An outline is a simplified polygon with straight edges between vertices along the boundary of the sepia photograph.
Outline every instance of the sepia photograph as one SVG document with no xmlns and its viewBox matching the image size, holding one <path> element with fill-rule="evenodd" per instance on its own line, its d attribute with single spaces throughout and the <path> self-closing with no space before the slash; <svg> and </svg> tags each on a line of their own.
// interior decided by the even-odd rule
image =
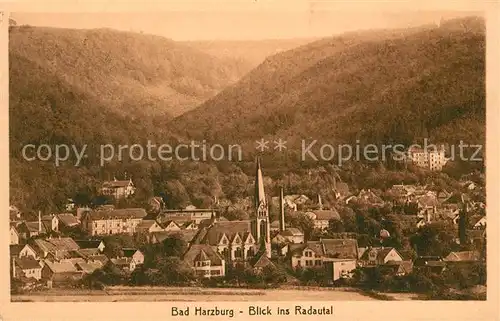
<svg viewBox="0 0 500 321">
<path fill-rule="evenodd" d="M 179 10 L 48 12 L 13 11 L 3 15 L 3 24 L 8 23 L 8 131 L 9 271 L 11 302 L 261 302 L 265 304 L 244 309 L 247 316 L 332 316 L 337 301 L 487 301 L 487 246 L 486 155 L 486 12 L 479 10 L 429 10 L 393 9 L 387 2 L 376 11 L 353 9 L 339 10 L 330 2 L 309 2 L 304 10 L 253 10 L 230 6 L 219 10 Z M 244 312 L 222 306 L 171 306 L 165 315 L 234 317 Z M 272 310 L 265 302 L 295 302 Z"/>
</svg>

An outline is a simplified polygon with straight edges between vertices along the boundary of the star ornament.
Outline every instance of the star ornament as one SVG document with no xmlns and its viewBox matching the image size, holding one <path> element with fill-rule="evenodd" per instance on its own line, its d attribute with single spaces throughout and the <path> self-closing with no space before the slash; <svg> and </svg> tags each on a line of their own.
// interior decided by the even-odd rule
<svg viewBox="0 0 500 321">
<path fill-rule="evenodd" d="M 287 141 L 285 141 L 280 138 L 280 139 L 274 141 L 274 145 L 275 145 L 274 149 L 280 151 L 280 152 L 285 149 L 287 149 L 286 145 Z"/>
<path fill-rule="evenodd" d="M 269 145 L 268 147 L 269 142 L 263 138 L 259 141 L 256 141 L 256 145 L 257 143 L 256 149 L 261 151 L 262 152 L 268 149 L 269 149 Z"/>
</svg>

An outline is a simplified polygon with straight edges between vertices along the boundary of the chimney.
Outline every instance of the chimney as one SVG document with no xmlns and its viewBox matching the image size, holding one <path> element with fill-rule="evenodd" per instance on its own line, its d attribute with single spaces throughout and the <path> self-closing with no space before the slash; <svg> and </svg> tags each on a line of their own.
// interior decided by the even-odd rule
<svg viewBox="0 0 500 321">
<path fill-rule="evenodd" d="M 323 206 L 321 196 L 322 195 L 318 194 L 318 201 L 319 209 L 322 210 L 323 210 Z"/>
<path fill-rule="evenodd" d="M 42 227 L 41 216 L 41 212 L 39 209 L 38 216 L 38 232 L 41 233 L 42 233 Z"/>
<path fill-rule="evenodd" d="M 280 191 L 280 211 L 279 226 L 280 232 L 283 232 L 285 230 L 285 226 L 284 209 L 284 196 L 283 189 L 281 186 Z"/>
<path fill-rule="evenodd" d="M 16 270 L 15 257 L 13 257 L 12 260 L 12 274 L 13 278 L 16 278 Z"/>
<path fill-rule="evenodd" d="M 426 212 L 427 218 L 427 223 L 430 223 L 431 221 L 431 215 L 429 210 L 428 208 Z"/>
</svg>

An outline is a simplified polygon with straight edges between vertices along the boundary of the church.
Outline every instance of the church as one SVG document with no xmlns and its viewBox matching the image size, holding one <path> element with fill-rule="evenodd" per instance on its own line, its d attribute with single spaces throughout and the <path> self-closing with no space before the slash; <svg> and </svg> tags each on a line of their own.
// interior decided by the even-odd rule
<svg viewBox="0 0 500 321">
<path fill-rule="evenodd" d="M 194 239 L 193 244 L 203 244 L 208 245 L 223 258 L 226 263 L 248 262 L 259 253 L 265 254 L 266 258 L 271 258 L 271 244 L 270 229 L 269 208 L 264 189 L 263 176 L 260 162 L 257 158 L 255 181 L 255 193 L 254 214 L 252 218 L 248 220 L 230 221 L 217 221 L 214 216 L 210 225 L 201 229 Z"/>
</svg>

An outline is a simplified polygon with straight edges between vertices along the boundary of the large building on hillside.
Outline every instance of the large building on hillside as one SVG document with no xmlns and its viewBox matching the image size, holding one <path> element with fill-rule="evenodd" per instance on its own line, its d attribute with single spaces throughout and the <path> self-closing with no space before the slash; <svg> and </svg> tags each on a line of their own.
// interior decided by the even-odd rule
<svg viewBox="0 0 500 321">
<path fill-rule="evenodd" d="M 127 180 L 117 180 L 115 177 L 113 181 L 105 181 L 101 188 L 101 194 L 103 195 L 112 196 L 116 199 L 121 199 L 129 197 L 135 193 L 135 187 L 131 179 Z"/>
<path fill-rule="evenodd" d="M 237 221 L 217 221 L 213 215 L 211 224 L 206 227 L 201 228 L 193 241 L 193 244 L 203 244 L 210 245 L 213 250 L 220 255 L 226 263 L 239 261 L 246 262 L 252 259 L 259 251 L 261 247 L 267 257 L 271 257 L 271 243 L 270 230 L 269 211 L 266 197 L 264 189 L 263 178 L 259 159 L 257 165 L 255 183 L 255 215 L 253 219 Z M 220 262 L 212 262 L 216 265 Z M 209 253 L 205 254 L 210 258 Z"/>
<path fill-rule="evenodd" d="M 433 149 L 429 148 L 425 149 L 413 147 L 408 150 L 408 160 L 417 166 L 428 169 L 432 171 L 441 171 L 447 162 L 447 158 L 445 157 L 445 153 L 444 148 L 435 148 Z"/>
<path fill-rule="evenodd" d="M 141 208 L 129 208 L 125 209 L 105 209 L 86 212 L 82 215 L 81 223 L 83 230 L 87 231 L 90 235 L 105 235 L 120 234 L 124 233 L 128 234 L 132 234 L 136 232 L 138 226 L 147 214 L 145 210 Z"/>
</svg>

